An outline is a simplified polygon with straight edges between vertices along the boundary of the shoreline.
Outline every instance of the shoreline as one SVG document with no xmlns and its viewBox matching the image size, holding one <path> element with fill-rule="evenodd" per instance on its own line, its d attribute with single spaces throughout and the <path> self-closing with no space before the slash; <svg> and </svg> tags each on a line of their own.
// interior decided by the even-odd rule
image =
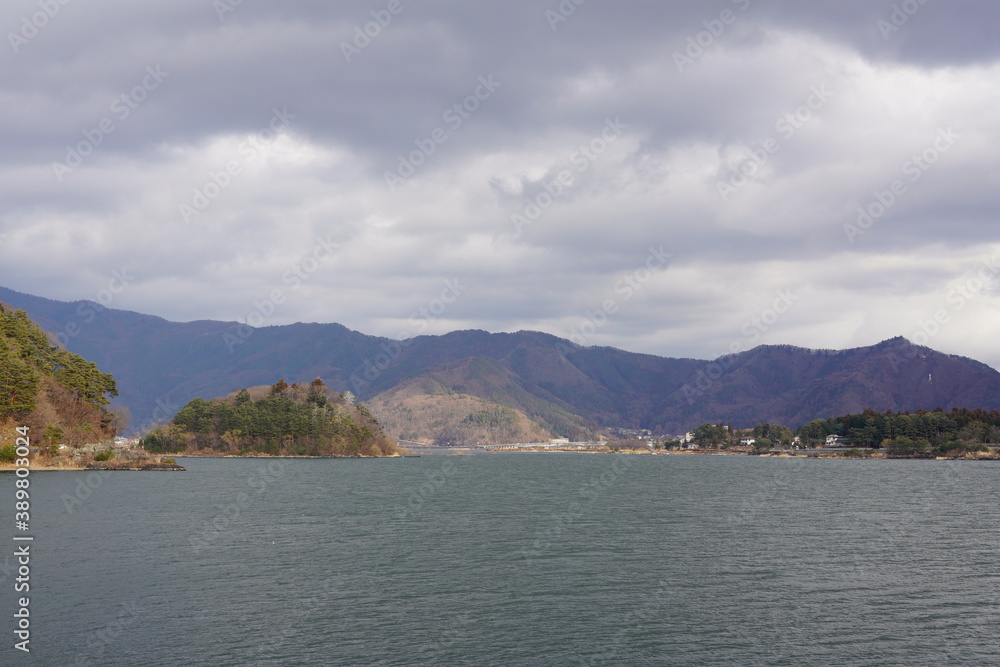
<svg viewBox="0 0 1000 667">
<path fill-rule="evenodd" d="M 132 461 L 108 462 L 97 462 L 96 465 L 92 462 L 80 464 L 65 462 L 58 462 L 54 464 L 43 463 L 32 461 L 27 468 L 30 473 L 49 471 L 80 471 L 99 472 L 120 470 L 125 471 L 181 471 L 185 470 L 182 466 L 166 464 L 159 462 L 145 462 L 141 463 Z M 18 468 L 14 463 L 0 463 L 0 472 L 15 472 Z"/>
<path fill-rule="evenodd" d="M 350 456 L 328 455 L 276 455 L 258 454 L 256 453 L 243 455 L 235 454 L 173 454 L 168 457 L 176 459 L 183 458 L 230 458 L 251 459 L 255 458 L 266 459 L 378 459 L 401 458 L 404 454 L 396 454 L 380 456 L 366 456 L 360 455 Z"/>
<path fill-rule="evenodd" d="M 181 466 L 177 465 L 163 464 L 161 459 L 202 458 L 273 459 L 362 459 L 403 458 L 402 454 L 378 457 L 360 456 L 345 456 L 245 455 L 224 455 L 220 454 L 206 455 L 175 454 L 170 456 L 163 456 L 160 460 L 141 463 L 130 461 L 118 461 L 75 463 L 64 461 L 51 462 L 51 458 L 40 461 L 31 461 L 28 467 L 31 473 L 46 471 L 155 471 L 171 471 L 186 470 Z M 0 472 L 14 472 L 17 468 L 16 463 L 0 463 Z"/>
<path fill-rule="evenodd" d="M 177 459 L 187 458 L 226 459 L 389 459 L 412 458 L 426 456 L 475 455 L 466 450 L 453 452 L 446 448 L 436 448 L 435 452 L 416 448 L 416 452 L 383 456 L 338 456 L 238 454 L 177 454 L 144 463 L 129 461 L 88 462 L 81 464 L 47 459 L 40 461 L 32 461 L 28 469 L 32 472 L 53 471 L 83 471 L 98 472 L 122 470 L 133 471 L 171 471 L 186 470 L 181 466 L 161 463 L 163 458 Z M 836 452 L 770 453 L 759 454 L 743 451 L 713 450 L 699 450 L 659 451 L 637 450 L 602 451 L 579 449 L 537 448 L 504 450 L 484 450 L 478 453 L 503 455 L 507 454 L 534 453 L 649 456 L 751 456 L 759 458 L 790 459 L 883 460 L 962 461 L 1000 461 L 1000 454 L 963 455 L 954 457 L 929 456 L 890 457 L 878 452 L 867 456 L 844 456 Z M 15 463 L 0 463 L 0 472 L 14 472 L 17 468 Z"/>
<path fill-rule="evenodd" d="M 924 456 L 890 456 L 878 451 L 872 451 L 869 455 L 855 456 L 844 456 L 842 452 L 830 451 L 805 450 L 757 453 L 752 451 L 734 449 L 668 450 L 610 450 L 606 448 L 583 448 L 533 447 L 494 449 L 481 449 L 477 452 L 475 447 L 460 448 L 436 447 L 419 448 L 413 447 L 411 451 L 418 454 L 431 456 L 454 455 L 539 453 L 566 454 L 658 456 L 745 456 L 761 458 L 782 458 L 860 460 L 919 460 L 1000 461 L 1000 452 L 965 454 L 953 457 L 932 455 Z"/>
</svg>

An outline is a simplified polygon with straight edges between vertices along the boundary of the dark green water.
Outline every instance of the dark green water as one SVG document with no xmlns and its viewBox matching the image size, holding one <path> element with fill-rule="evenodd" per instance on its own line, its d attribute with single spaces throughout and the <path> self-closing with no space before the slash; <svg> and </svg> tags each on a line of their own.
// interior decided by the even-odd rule
<svg viewBox="0 0 1000 667">
<path fill-rule="evenodd" d="M 13 571 L 1 570 L 6 644 L 0 647 L 0 664 L 47 665 L 620 665 L 893 665 L 1000 664 L 1000 505 L 998 497 L 999 464 L 986 462 L 801 460 L 689 456 L 630 457 L 564 454 L 508 454 L 388 460 L 243 460 L 183 459 L 185 473 L 91 473 L 91 494 L 69 512 L 66 505 L 88 473 L 32 473 L 32 654 L 13 651 Z M 0 504 L 13 514 L 13 475 L 1 475 Z"/>
</svg>

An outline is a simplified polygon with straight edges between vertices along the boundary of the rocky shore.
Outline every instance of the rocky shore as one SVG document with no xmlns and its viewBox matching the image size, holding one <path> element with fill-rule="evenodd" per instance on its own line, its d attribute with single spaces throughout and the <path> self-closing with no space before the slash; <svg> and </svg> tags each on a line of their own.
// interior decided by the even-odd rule
<svg viewBox="0 0 1000 667">
<path fill-rule="evenodd" d="M 142 471 L 185 471 L 185 468 L 175 463 L 153 463 L 137 464 L 133 462 L 92 462 L 86 466 L 86 470 L 119 470 Z"/>
<path fill-rule="evenodd" d="M 102 470 L 162 471 L 182 471 L 186 470 L 171 458 L 166 458 L 132 446 L 117 446 L 106 443 L 98 443 L 85 445 L 76 449 L 58 450 L 54 453 L 41 448 L 31 448 L 29 470 L 35 471 L 56 470 Z M 1 461 L 0 471 L 15 470 L 16 466 L 15 461 Z"/>
</svg>

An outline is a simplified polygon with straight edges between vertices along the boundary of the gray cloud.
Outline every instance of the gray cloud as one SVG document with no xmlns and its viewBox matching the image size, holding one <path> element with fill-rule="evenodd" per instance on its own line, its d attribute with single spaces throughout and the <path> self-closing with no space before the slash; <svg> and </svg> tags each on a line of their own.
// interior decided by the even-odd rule
<svg viewBox="0 0 1000 667">
<path fill-rule="evenodd" d="M 1000 324 L 995 282 L 957 298 L 956 291 L 1000 250 L 995 231 L 998 48 L 992 29 L 1000 15 L 994 3 L 725 1 L 468 5 L 440 2 L 229 2 L 221 16 L 208 0 L 132 4 L 108 0 L 63 5 L 32 33 L 42 4 L 9 2 L 0 12 L 7 43 L 0 83 L 0 223 L 3 285 L 54 299 L 92 298 L 123 267 L 135 276 L 112 304 L 173 319 L 241 319 L 276 289 L 286 297 L 267 322 L 336 321 L 368 333 L 391 336 L 464 328 L 537 329 L 566 337 L 609 298 L 618 306 L 587 342 L 673 356 L 716 357 L 736 342 L 846 348 L 912 332 L 943 307 L 951 319 L 930 345 L 1000 365 L 986 331 Z M 674 254 L 625 300 L 619 281 L 643 266 L 651 246 Z M 468 288 L 416 332 L 410 318 L 457 278 Z M 795 304 L 765 331 L 745 325 L 784 289 L 798 290 Z"/>
</svg>

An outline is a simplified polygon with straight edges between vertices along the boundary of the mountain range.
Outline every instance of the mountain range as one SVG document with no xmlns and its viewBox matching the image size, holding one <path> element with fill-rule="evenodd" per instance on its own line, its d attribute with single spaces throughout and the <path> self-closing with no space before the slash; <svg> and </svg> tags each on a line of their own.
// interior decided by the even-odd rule
<svg viewBox="0 0 1000 667">
<path fill-rule="evenodd" d="M 538 332 L 495 333 L 473 330 L 396 340 L 366 335 L 337 324 L 298 323 L 252 329 L 245 324 L 207 320 L 179 323 L 135 312 L 106 308 L 92 301 L 60 302 L 0 288 L 0 301 L 23 310 L 62 345 L 114 375 L 120 394 L 115 403 L 130 408 L 134 431 L 171 416 L 190 399 L 223 396 L 238 388 L 276 382 L 309 382 L 318 377 L 336 391 L 351 391 L 386 424 L 388 434 L 416 439 L 478 441 L 564 436 L 573 439 L 596 437 L 607 428 L 649 429 L 658 434 L 681 433 L 707 421 L 743 427 L 762 422 L 780 423 L 793 428 L 807 421 L 864 411 L 967 408 L 1000 409 L 1000 373 L 981 362 L 915 345 L 899 336 L 867 347 L 844 350 L 816 350 L 780 345 L 765 345 L 711 361 L 640 354 L 607 347 L 582 347 L 564 339 Z"/>
</svg>

